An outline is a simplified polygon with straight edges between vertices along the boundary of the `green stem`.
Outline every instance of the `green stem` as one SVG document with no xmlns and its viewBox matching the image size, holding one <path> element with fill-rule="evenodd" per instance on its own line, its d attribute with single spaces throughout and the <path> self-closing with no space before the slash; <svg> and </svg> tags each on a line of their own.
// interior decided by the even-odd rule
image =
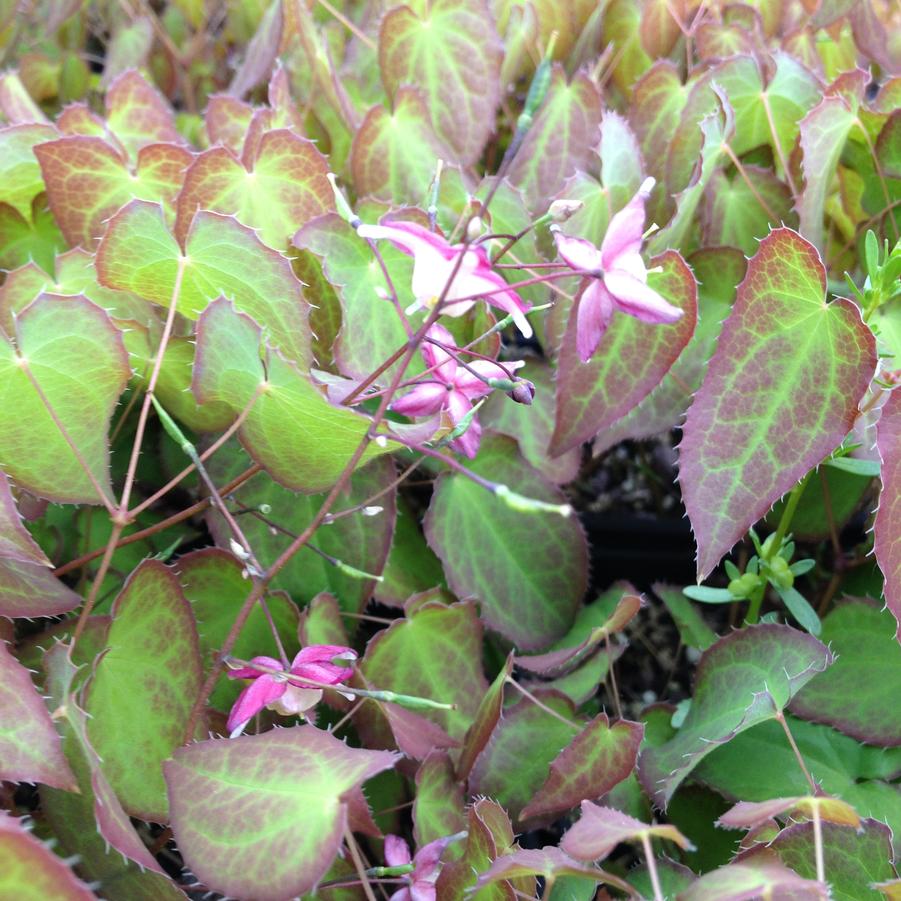
<svg viewBox="0 0 901 901">
<path fill-rule="evenodd" d="M 759 620 L 760 612 L 766 589 L 766 583 L 762 583 L 754 592 L 750 598 L 750 604 L 745 619 L 746 623 L 750 625 L 756 624 Z"/>
<path fill-rule="evenodd" d="M 788 500 L 782 513 L 772 545 L 771 557 L 779 553 L 804 490 L 811 474 L 809 471 L 792 490 Z"/>
</svg>

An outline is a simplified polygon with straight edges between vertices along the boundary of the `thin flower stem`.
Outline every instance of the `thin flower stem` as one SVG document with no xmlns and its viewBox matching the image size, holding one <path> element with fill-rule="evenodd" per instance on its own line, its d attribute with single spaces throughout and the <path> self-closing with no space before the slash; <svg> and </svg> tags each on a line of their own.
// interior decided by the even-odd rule
<svg viewBox="0 0 901 901">
<path fill-rule="evenodd" d="M 531 692 L 511 677 L 509 676 L 504 680 L 518 691 L 536 706 L 554 718 L 580 732 L 583 726 L 568 719 L 546 705 Z"/>
<path fill-rule="evenodd" d="M 348 18 L 336 8 L 327 0 L 315 0 L 339 22 L 350 31 L 363 43 L 374 52 L 378 53 L 378 46 L 371 38 L 362 31 Z"/>
<path fill-rule="evenodd" d="M 780 141 L 773 116 L 767 92 L 763 91 L 760 96 L 767 120 L 773 142 L 773 146 L 785 176 L 786 181 L 793 197 L 795 207 L 797 207 L 799 199 L 799 193 L 792 177 L 791 171 Z"/>
<path fill-rule="evenodd" d="M 187 257 L 179 256 L 177 269 L 168 311 L 153 367 L 139 415 L 134 441 L 117 514 L 117 518 L 123 521 L 123 525 L 128 523 L 127 514 L 131 492 L 134 484 L 139 457 L 154 392 L 160 373 L 166 348 L 174 326 L 177 304 L 180 293 L 187 261 Z"/>
<path fill-rule="evenodd" d="M 339 721 L 329 727 L 329 732 L 333 734 L 339 731 L 343 725 L 349 721 L 361 707 L 365 704 L 368 699 L 366 698 L 362 698 L 351 706 L 351 707 Z"/>
<path fill-rule="evenodd" d="M 128 417 L 140 398 L 140 394 L 138 390 L 133 390 L 128 402 L 119 417 L 111 432 L 109 440 L 110 445 L 114 444 Z"/>
<path fill-rule="evenodd" d="M 775 224 L 779 222 L 779 219 L 753 184 L 747 174 L 743 165 L 731 147 L 728 142 L 724 142 L 723 147 L 752 194 L 758 202 L 768 217 L 769 221 Z"/>
<path fill-rule="evenodd" d="M 147 538 L 183 521 L 209 507 L 212 499 L 206 497 L 178 513 L 148 527 L 116 541 L 115 547 L 119 548 Z M 52 571 L 54 576 L 60 577 L 70 572 L 81 568 L 95 559 L 105 554 L 106 546 L 87 553 L 64 564 Z M 223 490 L 225 494 L 235 490 L 263 469 L 257 464 L 252 464 L 249 468 L 232 480 Z"/>
<path fill-rule="evenodd" d="M 818 803 L 814 804 L 812 814 L 814 842 L 816 877 L 817 881 L 825 884 L 825 866 L 821 817 Z"/>
<path fill-rule="evenodd" d="M 793 488 L 780 518 L 775 537 L 772 544 L 773 550 L 773 554 L 778 554 L 790 526 L 792 519 L 797 508 L 806 485 L 810 476 L 809 471 Z"/>
<path fill-rule="evenodd" d="M 608 656 L 608 672 L 610 679 L 610 685 L 612 698 L 617 717 L 623 720 L 623 713 L 617 684 L 615 674 L 615 660 L 613 654 L 611 641 L 610 643 L 609 637 L 605 643 Z"/>
<path fill-rule="evenodd" d="M 647 864 L 649 876 L 654 894 L 654 901 L 665 901 L 665 897 L 662 890 L 656 866 L 651 838 L 647 831 L 641 831 L 641 841 Z"/>
<path fill-rule="evenodd" d="M 780 710 L 776 713 L 776 718 L 785 733 L 797 761 L 810 788 L 812 796 L 816 797 L 819 793 L 819 789 L 804 761 L 803 757 L 793 736 L 789 728 L 783 712 Z"/>
<path fill-rule="evenodd" d="M 103 553 L 103 557 L 90 589 L 88 596 L 80 612 L 69 648 L 69 654 L 70 660 L 75 646 L 82 634 L 95 603 L 101 586 L 108 572 L 119 538 L 124 527 L 114 521 L 110 535 Z"/>
<path fill-rule="evenodd" d="M 243 424 L 262 392 L 262 388 L 258 387 L 245 407 L 234 421 L 211 446 L 199 454 L 199 462 L 204 463 L 233 436 Z M 160 489 L 151 496 L 129 511 L 129 519 L 133 520 L 179 484 L 185 478 L 197 469 L 197 464 L 193 461 Z"/>
<path fill-rule="evenodd" d="M 409 465 L 388 485 L 358 504 L 346 509 L 328 515 L 325 519 L 323 524 L 330 524 L 348 516 L 358 513 L 365 508 L 373 505 L 373 503 L 399 486 L 421 465 L 422 461 L 420 458 Z"/>
<path fill-rule="evenodd" d="M 349 825 L 345 825 L 344 830 L 344 838 L 362 885 L 363 889 L 368 901 L 376 901 L 375 897 L 366 872 L 366 867 L 362 859 L 361 853 L 356 843 Z"/>
<path fill-rule="evenodd" d="M 834 557 L 837 561 L 841 556 L 842 552 L 841 544 L 836 523 L 828 481 L 824 467 L 818 467 L 818 476 L 820 480 L 824 503 L 824 509 L 829 529 L 831 543 Z"/>
<path fill-rule="evenodd" d="M 379 265 L 388 287 L 390 298 L 409 340 L 413 335 L 414 331 L 405 312 L 401 305 L 397 291 L 382 255 L 377 245 L 377 241 L 371 238 L 366 238 L 367 242 Z"/>
</svg>

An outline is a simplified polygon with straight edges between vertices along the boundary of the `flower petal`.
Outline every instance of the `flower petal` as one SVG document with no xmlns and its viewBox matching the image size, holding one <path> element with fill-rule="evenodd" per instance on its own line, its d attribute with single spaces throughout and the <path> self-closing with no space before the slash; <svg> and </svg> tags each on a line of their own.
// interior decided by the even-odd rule
<svg viewBox="0 0 901 901">
<path fill-rule="evenodd" d="M 620 270 L 613 270 L 606 273 L 604 281 L 610 294 L 615 298 L 616 304 L 621 310 L 643 321 L 651 323 L 673 323 L 683 316 L 683 311 L 671 304 L 649 286 L 628 273 Z"/>
<path fill-rule="evenodd" d="M 645 204 L 656 181 L 652 178 L 647 178 L 627 205 L 613 216 L 601 245 L 602 268 L 606 272 L 616 267 L 618 258 L 623 254 L 640 252 L 645 226 Z"/>
<path fill-rule="evenodd" d="M 596 350 L 614 312 L 615 302 L 601 280 L 593 278 L 584 290 L 578 303 L 576 334 L 577 352 L 582 362 L 587 362 Z"/>
<path fill-rule="evenodd" d="M 307 689 L 287 684 L 285 693 L 269 705 L 270 709 L 284 716 L 299 715 L 315 706 L 322 699 L 323 691 L 319 689 Z"/>
<path fill-rule="evenodd" d="M 398 221 L 385 225 L 359 225 L 356 232 L 363 238 L 389 240 L 403 251 L 415 257 L 426 257 L 431 254 L 437 254 L 444 259 L 453 259 L 458 251 L 442 236 L 414 222 Z"/>
<path fill-rule="evenodd" d="M 436 901 L 437 893 L 435 885 L 431 883 L 420 880 L 415 880 L 410 887 L 410 895 L 411 901 Z"/>
<path fill-rule="evenodd" d="M 445 385 L 435 382 L 429 382 L 417 385 L 408 393 L 394 401 L 391 406 L 392 410 L 403 415 L 414 417 L 432 415 L 440 411 L 447 402 L 448 391 Z"/>
<path fill-rule="evenodd" d="M 433 373 L 434 377 L 448 384 L 453 382 L 457 367 L 457 363 L 450 353 L 437 345 L 424 341 L 421 346 L 421 353 L 429 368 L 436 367 Z M 427 332 L 425 336 L 433 339 L 450 348 L 457 349 L 457 344 L 452 334 L 442 325 L 434 323 Z"/>
<path fill-rule="evenodd" d="M 480 444 L 482 430 L 478 419 L 474 417 L 470 422 L 469 426 L 463 434 L 450 442 L 450 447 L 470 458 L 475 458 Z M 450 393 L 448 409 L 452 422 L 457 425 L 472 408 L 472 404 L 463 392 L 455 391 Z"/>
<path fill-rule="evenodd" d="M 412 860 L 409 847 L 404 839 L 396 835 L 388 834 L 384 840 L 384 856 L 387 865 L 392 867 L 410 864 Z"/>
<path fill-rule="evenodd" d="M 228 678 L 235 679 L 239 678 L 244 679 L 256 679 L 265 674 L 258 669 L 254 669 L 251 665 L 230 670 L 227 674 Z M 282 662 L 267 656 L 258 656 L 251 659 L 250 663 L 276 670 L 283 670 Z"/>
<path fill-rule="evenodd" d="M 601 268 L 601 251 L 590 242 L 584 239 L 565 235 L 556 226 L 552 229 L 559 256 L 569 265 L 575 269 L 592 271 Z"/>
<path fill-rule="evenodd" d="M 435 840 L 421 847 L 416 853 L 414 858 L 416 879 L 425 879 L 432 875 L 437 868 L 441 857 L 446 847 L 459 836 L 451 835 Z"/>
<path fill-rule="evenodd" d="M 232 738 L 238 735 L 255 715 L 284 694 L 288 685 L 282 681 L 278 681 L 272 676 L 268 674 L 263 674 L 243 690 L 231 710 L 227 721 L 226 728 Z"/>
</svg>

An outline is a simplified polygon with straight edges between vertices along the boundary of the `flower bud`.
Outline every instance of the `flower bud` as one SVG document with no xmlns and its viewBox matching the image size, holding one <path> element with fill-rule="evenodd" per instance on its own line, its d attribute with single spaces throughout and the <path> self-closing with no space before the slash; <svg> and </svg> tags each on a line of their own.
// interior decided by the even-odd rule
<svg viewBox="0 0 901 901">
<path fill-rule="evenodd" d="M 482 234 L 484 230 L 484 223 L 480 216 L 474 216 L 469 222 L 467 226 L 467 236 L 470 242 L 476 241 Z"/>
<path fill-rule="evenodd" d="M 562 198 L 553 201 L 548 210 L 548 214 L 551 220 L 556 223 L 562 223 L 566 221 L 584 206 L 583 201 Z"/>
<path fill-rule="evenodd" d="M 507 392 L 507 396 L 511 398 L 514 402 L 526 405 L 531 405 L 535 395 L 535 387 L 533 383 L 524 379 L 517 379 L 514 384 L 513 388 Z"/>
</svg>

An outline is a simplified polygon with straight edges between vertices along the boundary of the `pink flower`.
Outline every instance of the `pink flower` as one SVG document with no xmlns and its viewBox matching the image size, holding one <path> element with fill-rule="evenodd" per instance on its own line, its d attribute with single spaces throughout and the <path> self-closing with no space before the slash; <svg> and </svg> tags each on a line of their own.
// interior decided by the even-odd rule
<svg viewBox="0 0 901 901">
<path fill-rule="evenodd" d="M 390 225 L 359 225 L 357 233 L 364 238 L 389 240 L 401 250 L 414 258 L 412 289 L 417 302 L 408 312 L 423 307 L 433 307 L 441 295 L 461 253 L 463 259 L 447 293 L 442 311 L 450 316 L 460 316 L 473 306 L 477 297 L 482 297 L 489 303 L 512 315 L 517 328 L 527 337 L 532 336 L 532 329 L 524 315 L 530 308 L 530 304 L 520 298 L 492 268 L 485 247 L 478 245 L 464 249 L 463 245 L 451 245 L 442 237 L 415 223 L 409 222 L 395 222 Z M 460 298 L 474 298 L 469 300 L 453 302 Z"/>
<path fill-rule="evenodd" d="M 298 715 L 311 708 L 321 700 L 322 689 L 312 686 L 306 689 L 288 681 L 279 660 L 265 656 L 253 657 L 250 663 L 280 671 L 276 673 L 266 673 L 247 665 L 228 673 L 229 678 L 253 679 L 252 683 L 244 689 L 233 706 L 227 722 L 227 728 L 232 738 L 238 736 L 253 717 L 263 709 L 268 707 L 283 715 Z M 294 658 L 289 671 L 291 675 L 305 678 L 317 683 L 337 685 L 347 680 L 354 673 L 352 668 L 335 664 L 332 660 L 339 658 L 351 662 L 357 659 L 356 652 L 344 646 L 313 645 L 302 649 Z"/>
<path fill-rule="evenodd" d="M 645 224 L 645 205 L 656 180 L 648 177 L 627 205 L 613 216 L 599 249 L 586 240 L 564 235 L 557 228 L 553 229 L 558 251 L 563 260 L 574 268 L 598 273 L 589 279 L 579 302 L 577 317 L 577 350 L 583 362 L 587 361 L 595 351 L 614 313 L 618 309 L 643 321 L 653 323 L 673 323 L 683 315 L 682 311 L 669 303 L 659 294 L 647 285 L 647 270 L 640 254 Z"/>
<path fill-rule="evenodd" d="M 435 901 L 436 897 L 435 883 L 439 875 L 441 855 L 449 843 L 458 837 L 449 836 L 434 841 L 422 847 L 411 860 L 409 847 L 402 838 L 391 834 L 385 836 L 384 849 L 385 859 L 388 866 L 402 866 L 412 863 L 415 869 L 408 875 L 409 885 L 392 894 L 389 901 Z"/>
<path fill-rule="evenodd" d="M 523 361 L 496 363 L 484 360 L 474 360 L 467 364 L 469 369 L 459 364 L 445 349 L 425 340 L 420 350 L 431 371 L 411 391 L 392 403 L 392 410 L 411 417 L 431 416 L 445 409 L 456 427 L 472 409 L 472 401 L 488 394 L 493 389 L 481 378 L 510 379 L 515 370 L 524 365 Z M 474 418 L 465 432 L 450 443 L 451 447 L 471 458 L 475 457 L 481 439 L 481 426 Z M 434 324 L 425 335 L 450 348 L 457 349 L 452 335 L 442 325 Z"/>
</svg>

